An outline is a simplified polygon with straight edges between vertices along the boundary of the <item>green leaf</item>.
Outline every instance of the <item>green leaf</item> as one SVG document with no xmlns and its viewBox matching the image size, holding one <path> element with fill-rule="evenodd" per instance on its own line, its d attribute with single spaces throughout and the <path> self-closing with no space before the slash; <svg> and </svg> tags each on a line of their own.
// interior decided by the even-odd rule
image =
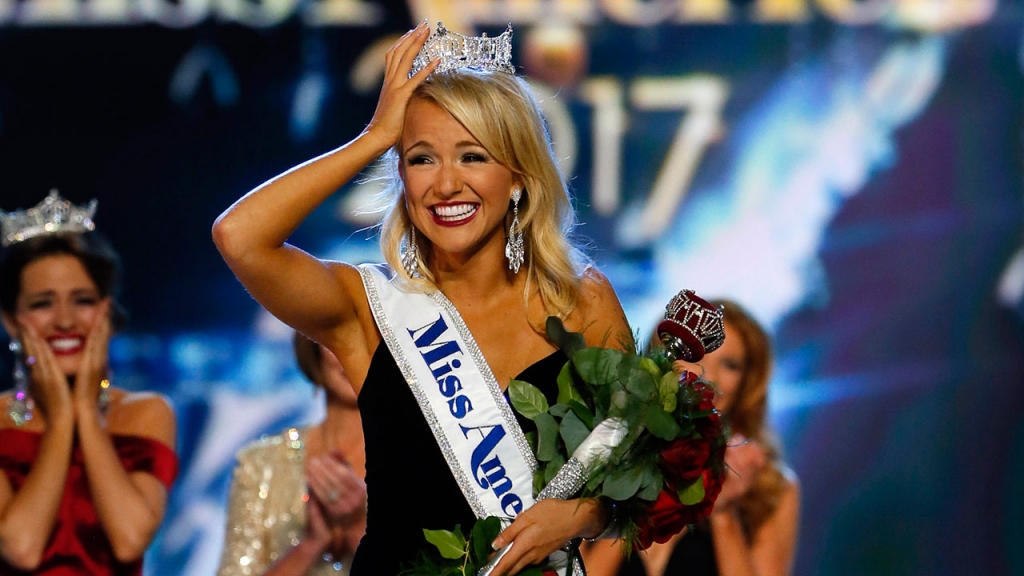
<svg viewBox="0 0 1024 576">
<path fill-rule="evenodd" d="M 641 488 L 637 495 L 638 498 L 649 501 L 654 501 L 661 490 L 663 482 L 663 478 L 655 463 L 653 462 L 645 466 L 643 479 L 641 483 Z"/>
<path fill-rule="evenodd" d="M 572 410 L 582 421 L 587 427 L 587 428 L 592 430 L 594 426 L 595 418 L 594 414 L 590 410 L 582 401 L 571 401 L 569 406 Z"/>
<path fill-rule="evenodd" d="M 668 372 L 662 376 L 658 382 L 659 395 L 662 406 L 666 412 L 671 413 L 675 411 L 678 403 L 679 381 L 679 377 L 673 372 Z"/>
<path fill-rule="evenodd" d="M 436 530 L 422 529 L 426 539 L 437 548 L 442 557 L 449 559 L 462 559 L 466 554 L 466 542 L 462 534 L 457 528 L 456 532 L 441 530 Z"/>
<path fill-rule="evenodd" d="M 536 453 L 537 443 L 537 433 L 534 431 L 529 431 L 524 434 L 527 441 L 532 450 Z"/>
<path fill-rule="evenodd" d="M 585 492 L 591 494 L 596 493 L 598 489 L 604 481 L 608 473 L 608 467 L 603 466 L 591 474 L 591 476 L 587 482 Z"/>
<path fill-rule="evenodd" d="M 517 573 L 517 576 L 544 576 L 544 571 L 540 568 L 535 566 L 531 566 Z"/>
<path fill-rule="evenodd" d="M 577 416 L 575 412 L 569 412 L 561 421 L 559 432 L 562 439 L 566 447 L 566 454 L 571 456 L 579 445 L 587 438 L 591 431 L 581 419 Z"/>
<path fill-rule="evenodd" d="M 685 488 L 677 492 L 678 496 L 681 503 L 685 505 L 693 505 L 698 504 L 704 499 L 705 491 L 703 481 L 703 477 L 698 477 L 695 481 Z"/>
<path fill-rule="evenodd" d="M 628 372 L 623 382 L 625 382 L 626 388 L 629 392 L 643 402 L 648 402 L 654 399 L 658 391 L 656 382 L 646 370 L 638 368 Z"/>
<path fill-rule="evenodd" d="M 656 382 L 662 378 L 663 372 L 656 361 L 646 357 L 640 357 L 640 367 L 648 372 Z"/>
<path fill-rule="evenodd" d="M 633 497 L 638 491 L 644 476 L 644 471 L 643 467 L 635 467 L 624 470 L 620 469 L 610 471 L 602 486 L 602 495 L 617 501 L 625 501 Z"/>
<path fill-rule="evenodd" d="M 619 375 L 618 366 L 626 354 L 618 350 L 591 347 L 579 351 L 572 355 L 573 363 L 582 379 L 593 386 L 606 386 L 618 380 Z"/>
<path fill-rule="evenodd" d="M 552 460 L 545 468 L 543 486 L 546 486 L 554 477 L 565 463 L 566 461 L 566 457 L 560 453 L 556 453 Z"/>
<path fill-rule="evenodd" d="M 561 418 L 565 416 L 565 414 L 569 412 L 570 406 L 566 404 L 561 403 L 557 403 L 549 408 L 548 413 L 557 418 Z"/>
<path fill-rule="evenodd" d="M 570 357 L 577 351 L 586 347 L 586 344 L 582 334 L 568 331 L 560 319 L 554 316 L 548 316 L 546 323 L 546 332 L 548 339 L 555 343 L 566 355 Z"/>
<path fill-rule="evenodd" d="M 653 405 L 647 407 L 643 414 L 642 420 L 643 424 L 651 433 L 659 438 L 670 441 L 675 439 L 680 429 L 678 424 L 671 415 L 663 410 L 660 406 Z"/>
<path fill-rule="evenodd" d="M 550 462 L 557 452 L 557 440 L 559 427 L 558 424 L 550 414 L 544 412 L 536 415 L 534 419 L 538 430 L 538 438 L 537 457 L 539 461 L 546 462 Z"/>
<path fill-rule="evenodd" d="M 559 392 L 557 399 L 558 403 L 568 404 L 570 400 L 583 401 L 582 397 L 577 390 L 574 385 L 570 363 L 566 363 L 562 368 L 557 379 L 557 383 Z"/>
<path fill-rule="evenodd" d="M 490 516 L 479 520 L 474 524 L 470 534 L 471 551 L 470 562 L 477 566 L 483 566 L 489 560 L 489 556 L 493 551 L 491 544 L 496 537 L 500 534 L 502 528 L 500 519 L 494 516 Z"/>
<path fill-rule="evenodd" d="M 543 393 L 533 385 L 526 382 L 512 379 L 508 388 L 509 398 L 514 408 L 521 414 L 528 419 L 535 420 L 538 414 L 546 413 L 549 407 L 546 399 Z"/>
</svg>

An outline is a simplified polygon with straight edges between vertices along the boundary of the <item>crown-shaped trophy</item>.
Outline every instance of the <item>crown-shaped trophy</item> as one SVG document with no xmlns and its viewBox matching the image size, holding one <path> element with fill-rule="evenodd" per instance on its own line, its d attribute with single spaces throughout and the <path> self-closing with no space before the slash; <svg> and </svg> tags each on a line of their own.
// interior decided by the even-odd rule
<svg viewBox="0 0 1024 576">
<path fill-rule="evenodd" d="M 724 320 L 724 311 L 722 307 L 715 307 L 695 294 L 693 290 L 683 290 L 673 297 L 666 307 L 665 317 L 656 328 L 669 357 L 674 360 L 684 360 L 690 362 L 698 362 L 707 354 L 719 348 L 725 341 Z"/>
<path fill-rule="evenodd" d="M 2 236 L 2 246 L 6 247 L 40 235 L 64 232 L 80 233 L 94 230 L 95 226 L 93 219 L 98 202 L 94 199 L 84 206 L 78 206 L 61 197 L 56 190 L 51 190 L 48 196 L 36 206 L 25 210 L 20 210 L 8 213 L 0 211 L 0 236 Z"/>
<path fill-rule="evenodd" d="M 473 68 L 515 74 L 515 69 L 511 62 L 511 49 L 512 27 L 510 23 L 504 32 L 496 37 L 488 37 L 486 33 L 479 37 L 470 37 L 447 30 L 442 22 L 438 22 L 436 29 L 427 40 L 413 62 L 409 77 L 417 73 L 438 57 L 441 61 L 433 73 L 442 73 L 461 68 Z"/>
</svg>

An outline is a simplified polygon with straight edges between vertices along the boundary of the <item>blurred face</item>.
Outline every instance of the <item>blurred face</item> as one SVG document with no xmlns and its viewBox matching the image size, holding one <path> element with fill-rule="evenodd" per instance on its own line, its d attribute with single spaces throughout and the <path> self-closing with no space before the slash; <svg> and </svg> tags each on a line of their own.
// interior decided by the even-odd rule
<svg viewBox="0 0 1024 576">
<path fill-rule="evenodd" d="M 721 394 L 716 401 L 716 408 L 723 413 L 730 407 L 739 389 L 746 370 L 747 358 L 747 352 L 745 344 L 740 334 L 730 323 L 725 322 L 725 341 L 719 349 L 706 356 L 702 362 L 705 372 L 705 378 L 714 383 Z"/>
<path fill-rule="evenodd" d="M 100 316 L 100 306 L 106 301 L 80 261 L 72 255 L 56 254 L 33 261 L 22 270 L 20 292 L 17 298 L 14 321 L 32 328 L 38 336 L 48 344 L 64 374 L 71 375 L 76 373 L 81 362 L 87 336 Z"/>
<path fill-rule="evenodd" d="M 740 333 L 728 322 L 724 323 L 726 337 L 721 347 L 709 354 L 697 364 L 678 360 L 672 365 L 676 372 L 689 371 L 699 375 L 703 373 L 703 378 L 714 383 L 720 394 L 716 400 L 716 408 L 721 412 L 725 412 L 731 405 L 735 396 L 738 392 L 746 371 L 747 355 L 746 347 Z"/>
<path fill-rule="evenodd" d="M 496 161 L 465 127 L 433 102 L 415 97 L 408 106 L 400 144 L 401 156 L 400 168 L 406 191 L 406 203 L 413 225 L 434 244 L 434 257 L 467 258 L 486 248 L 492 248 L 503 254 L 504 238 L 503 224 L 513 189 L 517 184 L 511 171 Z"/>
</svg>

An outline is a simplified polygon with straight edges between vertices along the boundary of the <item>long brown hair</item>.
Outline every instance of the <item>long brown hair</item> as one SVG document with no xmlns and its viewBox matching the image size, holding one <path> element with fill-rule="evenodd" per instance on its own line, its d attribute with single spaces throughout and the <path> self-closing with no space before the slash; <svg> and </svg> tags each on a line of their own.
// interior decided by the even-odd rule
<svg viewBox="0 0 1024 576">
<path fill-rule="evenodd" d="M 777 441 L 767 423 L 767 393 L 772 364 L 772 349 L 770 337 L 745 309 L 737 303 L 726 300 L 716 300 L 711 304 L 724 306 L 726 324 L 742 339 L 745 348 L 744 369 L 740 384 L 729 407 L 723 415 L 731 430 L 759 443 L 765 453 L 767 463 L 755 479 L 751 487 L 739 500 L 738 507 L 741 523 L 749 541 L 760 527 L 777 509 L 780 499 L 788 484 L 784 471 L 785 467 Z"/>
</svg>

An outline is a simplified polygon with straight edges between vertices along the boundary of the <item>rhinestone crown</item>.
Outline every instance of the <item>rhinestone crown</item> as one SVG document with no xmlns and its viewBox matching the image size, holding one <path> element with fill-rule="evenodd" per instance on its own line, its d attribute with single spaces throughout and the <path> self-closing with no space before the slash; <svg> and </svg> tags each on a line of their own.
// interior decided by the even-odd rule
<svg viewBox="0 0 1024 576">
<path fill-rule="evenodd" d="M 427 40 L 413 62 L 410 77 L 420 71 L 436 58 L 440 58 L 440 62 L 434 73 L 442 73 L 461 68 L 475 68 L 501 72 L 515 75 L 515 69 L 511 62 L 511 49 L 512 27 L 510 23 L 504 32 L 496 37 L 488 37 L 486 33 L 478 37 L 470 37 L 447 30 L 442 22 L 438 22 L 436 29 Z"/>
<path fill-rule="evenodd" d="M 664 319 L 658 324 L 657 333 L 661 337 L 667 353 L 670 357 L 691 362 L 698 362 L 706 354 L 718 349 L 725 341 L 724 321 L 724 309 L 712 305 L 698 296 L 691 290 L 681 290 L 667 305 Z"/>
<path fill-rule="evenodd" d="M 2 246 L 6 247 L 40 235 L 64 232 L 80 233 L 94 230 L 95 226 L 93 219 L 98 202 L 94 199 L 84 206 L 78 206 L 61 197 L 56 190 L 52 190 L 44 200 L 34 207 L 9 213 L 0 211 L 0 236 L 2 236 Z"/>
</svg>

